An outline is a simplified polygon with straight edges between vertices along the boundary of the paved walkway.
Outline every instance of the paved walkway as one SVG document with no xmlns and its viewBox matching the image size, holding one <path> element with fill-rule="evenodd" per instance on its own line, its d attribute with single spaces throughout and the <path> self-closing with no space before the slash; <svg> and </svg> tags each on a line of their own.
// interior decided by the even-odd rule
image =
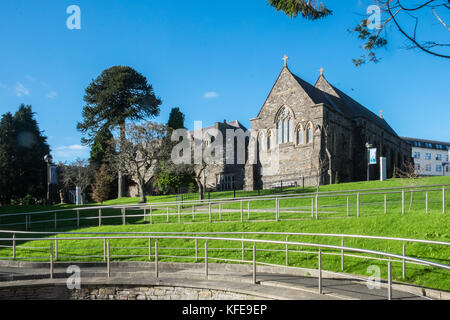
<svg viewBox="0 0 450 320">
<path fill-rule="evenodd" d="M 204 264 L 178 264 L 160 263 L 159 278 L 155 278 L 154 263 L 126 263 L 122 264 L 112 263 L 111 268 L 111 278 L 107 279 L 106 265 L 101 263 L 88 265 L 79 264 L 81 269 L 82 284 L 94 279 L 103 281 L 124 280 L 140 283 L 146 280 L 170 280 L 180 283 L 189 282 L 190 286 L 196 284 L 201 285 L 207 283 L 213 284 L 226 283 L 229 291 L 237 290 L 243 286 L 253 292 L 259 293 L 261 297 L 273 299 L 294 299 L 298 300 L 323 299 L 387 300 L 389 290 L 385 287 L 378 289 L 369 289 L 364 281 L 357 281 L 328 275 L 322 279 L 323 295 L 318 295 L 318 279 L 313 276 L 302 276 L 298 274 L 281 273 L 277 274 L 262 270 L 257 272 L 257 285 L 252 284 L 252 275 L 249 266 L 242 266 L 219 264 L 210 264 L 207 281 L 204 272 Z M 8 286 L 17 283 L 28 282 L 32 283 L 37 280 L 49 280 L 49 269 L 48 264 L 36 264 L 28 266 L 24 263 L 20 266 L 0 266 L 0 286 Z M 429 298 L 393 289 L 392 295 L 394 300 L 424 300 Z M 67 263 L 61 264 L 55 263 L 54 278 L 62 280 L 71 275 L 66 273 Z"/>
</svg>

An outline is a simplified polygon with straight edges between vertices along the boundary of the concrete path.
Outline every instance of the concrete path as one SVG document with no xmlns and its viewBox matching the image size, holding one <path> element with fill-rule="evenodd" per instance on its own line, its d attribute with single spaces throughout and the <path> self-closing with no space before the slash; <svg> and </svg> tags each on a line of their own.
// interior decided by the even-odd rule
<svg viewBox="0 0 450 320">
<path fill-rule="evenodd" d="M 359 281 L 337 276 L 327 275 L 322 278 L 323 294 L 318 295 L 318 279 L 311 270 L 312 276 L 301 275 L 293 269 L 285 268 L 279 273 L 275 273 L 276 269 L 262 266 L 258 266 L 257 279 L 257 285 L 252 284 L 253 277 L 250 266 L 242 265 L 209 264 L 208 279 L 205 278 L 205 264 L 183 264 L 159 263 L 159 278 L 155 278 L 154 263 L 135 263 L 129 262 L 121 263 L 113 262 L 111 266 L 111 277 L 107 279 L 106 264 L 102 263 L 93 263 L 89 264 L 73 263 L 79 265 L 81 270 L 82 284 L 90 280 L 102 281 L 123 280 L 138 282 L 146 280 L 153 280 L 164 279 L 180 283 L 188 281 L 191 286 L 208 283 L 212 284 L 227 283 L 226 288 L 230 291 L 237 291 L 244 286 L 258 296 L 270 299 L 288 299 L 303 300 L 318 299 L 325 300 L 329 299 L 360 300 L 386 300 L 388 296 L 388 290 L 385 286 L 378 289 L 369 289 L 363 280 Z M 0 268 L 0 286 L 9 286 L 22 282 L 31 284 L 36 280 L 49 281 L 49 264 L 41 263 L 1 263 Z M 425 300 L 430 298 L 394 289 L 392 295 L 394 300 Z M 72 275 L 65 272 L 70 263 L 56 263 L 54 269 L 54 281 L 60 281 Z"/>
</svg>

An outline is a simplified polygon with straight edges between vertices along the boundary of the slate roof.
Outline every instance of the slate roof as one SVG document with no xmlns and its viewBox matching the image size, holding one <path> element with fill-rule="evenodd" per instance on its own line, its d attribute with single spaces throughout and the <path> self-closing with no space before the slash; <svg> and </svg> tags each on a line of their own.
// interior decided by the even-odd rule
<svg viewBox="0 0 450 320">
<path fill-rule="evenodd" d="M 396 133 L 385 120 L 366 108 L 356 101 L 328 82 L 322 74 L 317 81 L 315 86 L 313 86 L 291 72 L 293 76 L 299 84 L 316 104 L 323 103 L 328 105 L 351 119 L 360 118 L 364 118 L 374 123 L 388 132 L 397 137 Z M 325 91 L 317 87 L 319 83 L 325 87 Z"/>
</svg>

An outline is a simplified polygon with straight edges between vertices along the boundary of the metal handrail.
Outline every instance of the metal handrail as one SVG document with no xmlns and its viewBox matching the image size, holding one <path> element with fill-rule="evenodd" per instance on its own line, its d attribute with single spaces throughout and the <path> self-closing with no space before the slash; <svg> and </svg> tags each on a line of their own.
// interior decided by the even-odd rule
<svg viewBox="0 0 450 320">
<path fill-rule="evenodd" d="M 87 241 L 92 240 L 103 240 L 106 245 L 107 242 L 107 261 L 108 277 L 110 274 L 110 259 L 109 244 L 110 240 L 146 239 L 150 243 L 155 240 L 155 267 L 157 271 L 158 257 L 158 248 L 157 246 L 158 240 L 170 239 L 175 240 L 196 240 L 196 259 L 198 259 L 198 248 L 197 246 L 198 240 L 205 241 L 205 267 L 207 276 L 208 264 L 208 259 L 217 259 L 207 255 L 208 248 L 207 245 L 208 241 L 228 241 L 242 243 L 253 243 L 253 275 L 254 283 L 256 283 L 256 244 L 264 244 L 281 245 L 286 246 L 286 252 L 288 253 L 288 246 L 312 247 L 319 249 L 318 255 L 319 257 L 319 293 L 322 293 L 321 276 L 322 269 L 321 266 L 321 258 L 322 254 L 321 249 L 326 249 L 341 250 L 343 255 L 344 250 L 389 258 L 388 267 L 388 298 L 392 298 L 392 263 L 391 259 L 397 259 L 406 262 L 435 267 L 446 270 L 450 270 L 450 265 L 435 262 L 418 258 L 386 252 L 352 247 L 315 243 L 292 241 L 266 240 L 262 239 L 230 238 L 218 237 L 180 236 L 168 235 L 170 236 L 156 236 L 130 236 L 86 237 L 67 237 L 38 239 L 34 238 L 18 238 L 14 237 L 1 239 L 4 241 L 13 241 L 14 244 L 16 240 L 25 241 L 50 241 L 50 278 L 53 278 L 54 258 L 54 250 L 53 245 L 54 241 L 69 241 L 74 240 L 78 241 L 83 240 Z M 249 263 L 243 256 L 242 260 L 234 260 L 239 262 Z M 216 258 L 225 261 L 232 260 L 224 258 Z M 353 235 L 338 235 L 341 236 L 347 236 L 362 237 Z M 407 240 L 427 241 L 428 240 L 411 239 Z M 189 256 L 183 256 L 183 258 L 195 258 Z M 178 256 L 172 256 L 170 257 L 181 258 Z M 222 248 L 213 248 L 218 250 Z M 149 256 L 151 255 L 151 251 L 149 251 Z M 126 257 L 131 255 L 122 255 Z M 264 264 L 262 261 L 258 264 Z"/>
<path fill-rule="evenodd" d="M 354 196 L 358 195 L 385 194 L 393 194 L 400 193 L 404 190 L 408 189 L 408 192 L 417 192 L 436 191 L 449 190 L 450 184 L 444 184 L 440 185 L 410 186 L 399 187 L 353 190 L 329 191 L 311 193 L 293 194 L 287 194 L 260 196 L 253 196 L 237 198 L 233 199 L 223 198 L 204 200 L 175 201 L 163 202 L 155 202 L 139 204 L 110 205 L 108 206 L 88 206 L 64 209 L 56 209 L 32 212 L 26 212 L 7 214 L 2 214 L 0 217 L 5 217 L 49 213 L 73 211 L 82 211 L 104 209 L 142 209 L 150 207 L 177 206 L 181 203 L 186 206 L 199 204 L 208 205 L 206 204 L 233 203 L 243 201 L 260 201 L 264 200 L 268 201 L 280 199 L 298 199 L 318 197 Z M 399 190 L 401 191 L 381 192 L 374 192 L 382 190 Z M 440 187 L 433 189 L 428 189 L 428 188 Z M 427 188 L 420 190 L 419 188 Z M 419 189 L 417 190 L 410 190 L 412 189 Z"/>
<path fill-rule="evenodd" d="M 384 194 L 396 194 L 405 192 L 408 188 L 408 192 L 417 192 L 444 191 L 449 190 L 448 185 L 432 185 L 430 186 L 422 186 L 400 187 L 354 190 L 350 191 L 346 190 L 340 191 L 332 191 L 320 193 L 309 193 L 298 195 L 279 195 L 261 196 L 247 197 L 232 199 L 220 199 L 200 200 L 165 202 L 157 202 L 141 204 L 112 205 L 110 206 L 92 206 L 63 209 L 46 210 L 42 211 L 5 214 L 1 214 L 0 217 L 30 216 L 48 213 L 71 212 L 76 212 L 92 210 L 115 209 L 141 210 L 143 209 L 163 207 L 178 206 L 182 203 L 183 206 L 194 206 L 199 204 L 206 205 L 212 205 L 238 203 L 244 201 L 248 202 L 282 200 L 319 198 L 330 197 L 353 196 Z M 381 190 L 392 190 L 401 189 L 400 191 L 377 192 Z M 432 187 L 440 187 L 433 189 L 417 189 L 420 188 L 430 188 Z M 71 218 L 70 220 L 76 220 L 76 218 Z M 364 191 L 374 191 L 372 192 L 362 192 Z"/>
<path fill-rule="evenodd" d="M 450 246 L 450 242 L 405 238 L 392 237 L 374 236 L 363 235 L 343 234 L 312 233 L 284 232 L 205 232 L 44 232 L 20 231 L 0 230 L 0 234 L 18 234 L 51 235 L 112 235 L 177 235 L 240 235 L 269 235 L 292 236 L 330 237 L 365 239 L 394 241 L 429 244 Z M 16 240 L 23 240 L 23 238 L 16 238 Z M 4 238 L 0 238 L 0 240 L 5 240 Z"/>
</svg>

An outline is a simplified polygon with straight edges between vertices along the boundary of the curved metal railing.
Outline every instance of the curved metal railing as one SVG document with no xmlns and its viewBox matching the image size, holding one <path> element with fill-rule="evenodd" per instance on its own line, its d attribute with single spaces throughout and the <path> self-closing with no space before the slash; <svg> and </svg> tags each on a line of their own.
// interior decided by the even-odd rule
<svg viewBox="0 0 450 320">
<path fill-rule="evenodd" d="M 74 232 L 59 234 L 57 238 L 48 238 L 57 233 L 52 233 L 0 231 L 5 237 L 0 239 L 1 242 L 12 242 L 11 246 L 4 245 L 0 247 L 12 249 L 13 253 L 12 257 L 5 257 L 1 259 L 25 260 L 17 254 L 17 249 L 45 249 L 48 255 L 38 259 L 50 262 L 50 277 L 53 277 L 54 260 L 60 258 L 62 252 L 57 250 L 61 242 L 80 241 L 103 241 L 103 255 L 83 256 L 82 261 L 92 260 L 94 258 L 103 258 L 106 262 L 106 268 L 108 276 L 111 274 L 110 263 L 111 258 L 128 258 L 148 256 L 149 260 L 155 262 L 155 275 L 159 277 L 158 264 L 158 257 L 193 259 L 198 262 L 199 241 L 205 241 L 205 252 L 203 257 L 205 265 L 205 275 L 208 276 L 208 261 L 213 260 L 237 263 L 251 263 L 253 267 L 253 282 L 256 283 L 256 265 L 267 265 L 278 266 L 282 264 L 274 264 L 256 260 L 257 245 L 268 245 L 283 246 L 283 249 L 259 248 L 257 252 L 286 252 L 286 265 L 289 265 L 289 253 L 306 253 L 318 256 L 318 281 L 319 293 L 322 293 L 322 272 L 329 272 L 321 268 L 322 255 L 340 254 L 342 272 L 344 268 L 344 257 L 383 260 L 388 261 L 388 298 L 392 299 L 392 262 L 402 262 L 403 279 L 405 276 L 407 263 L 421 265 L 450 271 L 450 265 L 406 255 L 406 243 L 414 243 L 432 245 L 449 246 L 450 242 L 416 239 L 342 234 L 262 232 L 203 232 L 199 233 L 177 232 L 137 232 L 81 233 Z M 343 240 L 347 238 L 373 240 L 379 240 L 403 242 L 402 254 L 355 247 L 345 246 Z M 116 247 L 130 249 L 147 249 L 146 255 L 134 255 L 130 253 L 123 255 L 111 255 L 110 240 L 148 240 L 148 247 Z M 341 245 L 299 241 L 289 241 L 289 236 L 329 238 L 341 238 Z M 195 242 L 195 248 L 174 248 L 168 247 L 158 248 L 158 240 L 179 240 Z M 226 251 L 233 250 L 242 251 L 241 259 L 235 259 L 209 256 L 208 252 Z M 180 249 L 195 251 L 195 256 L 183 255 L 162 255 L 160 249 L 176 251 Z M 220 247 L 208 248 L 208 242 L 219 242 L 240 243 L 242 248 L 235 247 L 229 248 Z M 16 242 L 33 242 L 35 241 L 49 241 L 49 247 L 22 247 Z M 248 249 L 244 247 L 247 242 L 253 244 L 253 261 L 245 260 L 245 254 Z M 286 241 L 281 240 L 246 238 L 246 236 L 286 236 Z M 300 248 L 305 247 L 314 248 L 319 251 L 294 250 L 295 247 Z M 72 258 L 79 259 L 81 256 L 63 256 L 67 259 Z M 46 236 L 46 238 L 34 238 L 30 235 L 37 235 Z M 84 237 L 76 237 L 72 235 L 84 235 Z M 330 251 L 321 252 L 325 249 Z M 154 249 L 151 247 L 154 242 Z M 68 250 L 72 248 L 64 247 Z"/>
<path fill-rule="evenodd" d="M 100 226 L 105 219 L 121 219 L 123 224 L 127 223 L 127 218 L 141 218 L 153 224 L 155 218 L 165 218 L 161 222 L 170 222 L 171 218 L 178 217 L 179 224 L 187 216 L 192 216 L 192 222 L 196 222 L 195 217 L 208 215 L 208 222 L 213 222 L 213 215 L 218 215 L 218 221 L 223 222 L 222 214 L 230 213 L 236 216 L 234 221 L 243 222 L 247 214 L 247 222 L 251 220 L 251 213 L 263 216 L 262 221 L 273 220 L 277 221 L 281 220 L 281 214 L 293 216 L 288 219 L 304 219 L 308 217 L 319 219 L 319 215 L 326 218 L 328 214 L 339 214 L 343 217 L 349 217 L 351 213 L 357 217 L 361 216 L 361 206 L 381 205 L 380 211 L 387 215 L 391 205 L 399 206 L 398 211 L 405 215 L 406 207 L 406 193 L 423 193 L 425 202 L 424 211 L 429 214 L 430 204 L 434 201 L 429 199 L 429 192 L 436 192 L 442 193 L 440 200 L 433 200 L 442 203 L 442 212 L 446 213 L 446 193 L 449 189 L 446 184 L 438 186 L 419 186 L 392 188 L 370 189 L 355 191 L 336 191 L 310 194 L 294 195 L 265 196 L 235 199 L 214 199 L 205 201 L 169 202 L 158 202 L 142 204 L 105 206 L 91 206 L 67 209 L 50 210 L 34 212 L 4 214 L 0 214 L 0 227 L 9 227 L 24 226 L 26 231 L 30 230 L 33 225 L 49 223 L 56 229 L 63 222 L 76 222 L 76 226 L 80 227 L 80 221 L 97 220 Z M 385 195 L 379 202 L 361 203 L 361 197 L 370 195 Z M 321 207 L 319 203 L 325 198 L 344 198 L 342 203 L 326 204 Z M 279 202 L 284 200 L 291 201 L 307 201 L 292 207 L 283 208 Z M 388 195 L 401 195 L 401 198 L 388 201 Z M 120 212 L 107 215 L 102 213 L 107 210 Z M 261 207 L 253 208 L 258 203 L 266 202 Z M 267 201 L 274 202 L 272 207 L 267 207 Z M 37 216 L 43 216 L 47 219 L 35 220 Z M 127 210 L 131 211 L 135 214 L 127 214 Z M 89 214 L 89 216 L 81 216 L 82 213 Z M 245 203 L 248 208 L 243 208 Z M 351 205 L 350 200 L 354 201 Z"/>
</svg>

